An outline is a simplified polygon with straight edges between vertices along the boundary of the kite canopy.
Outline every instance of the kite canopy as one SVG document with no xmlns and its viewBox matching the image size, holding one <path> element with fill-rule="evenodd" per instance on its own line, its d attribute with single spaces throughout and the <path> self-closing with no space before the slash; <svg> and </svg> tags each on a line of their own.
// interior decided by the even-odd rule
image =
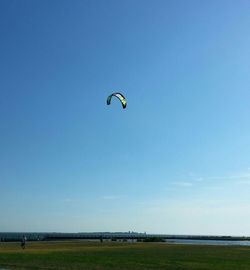
<svg viewBox="0 0 250 270">
<path fill-rule="evenodd" d="M 107 105 L 110 105 L 111 104 L 111 100 L 113 96 L 114 96 L 119 99 L 122 105 L 123 109 L 125 109 L 127 104 L 125 97 L 120 93 L 112 93 L 109 97 L 108 95 L 107 101 Z"/>
</svg>

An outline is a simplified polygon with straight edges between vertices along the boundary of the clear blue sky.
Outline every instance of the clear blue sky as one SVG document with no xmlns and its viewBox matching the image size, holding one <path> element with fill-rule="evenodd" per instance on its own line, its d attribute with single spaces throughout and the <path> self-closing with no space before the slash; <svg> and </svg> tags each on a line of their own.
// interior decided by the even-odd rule
<svg viewBox="0 0 250 270">
<path fill-rule="evenodd" d="M 68 232 L 91 231 L 144 231 L 153 233 L 250 235 L 250 63 L 250 3 L 246 0 L 235 1 L 227 0 L 202 1 L 130 0 L 125 1 L 79 0 L 70 1 L 58 0 L 19 1 L 1 0 L 0 6 L 0 231 L 63 231 Z M 110 106 L 106 106 L 106 98 L 112 91 L 120 91 L 126 96 L 128 105 L 125 111 L 116 100 Z"/>
</svg>

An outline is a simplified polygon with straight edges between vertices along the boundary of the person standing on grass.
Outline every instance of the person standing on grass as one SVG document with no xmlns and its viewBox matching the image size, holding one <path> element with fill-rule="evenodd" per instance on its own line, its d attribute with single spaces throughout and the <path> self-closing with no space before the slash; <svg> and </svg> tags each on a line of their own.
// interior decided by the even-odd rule
<svg viewBox="0 0 250 270">
<path fill-rule="evenodd" d="M 22 249 L 25 249 L 26 245 L 26 237 L 24 234 L 21 241 L 21 245 Z"/>
</svg>

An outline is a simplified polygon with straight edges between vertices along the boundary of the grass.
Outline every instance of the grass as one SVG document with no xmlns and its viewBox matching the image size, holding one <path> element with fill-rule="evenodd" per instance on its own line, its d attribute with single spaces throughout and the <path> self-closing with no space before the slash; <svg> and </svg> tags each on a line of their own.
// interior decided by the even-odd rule
<svg viewBox="0 0 250 270">
<path fill-rule="evenodd" d="M 40 269 L 53 270 L 57 269 L 64 270 L 123 270 L 127 269 L 138 270 L 161 269 L 182 270 L 232 270 L 250 270 L 250 247 L 220 246 L 177 245 L 161 243 L 118 243 L 108 242 L 104 243 L 94 242 L 72 241 L 67 241 L 63 242 L 38 242 L 28 243 L 26 250 L 21 250 L 19 243 L 0 243 L 0 268 L 17 270 L 36 270 Z"/>
</svg>

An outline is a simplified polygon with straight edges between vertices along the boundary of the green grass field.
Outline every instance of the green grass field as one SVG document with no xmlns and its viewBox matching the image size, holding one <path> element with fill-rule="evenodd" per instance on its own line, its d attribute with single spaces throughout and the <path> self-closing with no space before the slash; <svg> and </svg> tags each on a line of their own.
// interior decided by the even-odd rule
<svg viewBox="0 0 250 270">
<path fill-rule="evenodd" d="M 21 250 L 19 243 L 0 243 L 0 269 L 16 269 L 20 270 L 27 269 L 45 269 L 50 270 L 54 269 L 71 270 L 87 270 L 130 269 L 137 270 L 156 269 L 187 270 L 191 269 L 208 270 L 223 270 L 250 270 L 250 247 L 208 246 L 184 245 L 177 245 L 161 243 L 108 243 L 72 241 L 68 242 L 38 242 L 28 243 L 26 250 Z"/>
</svg>

